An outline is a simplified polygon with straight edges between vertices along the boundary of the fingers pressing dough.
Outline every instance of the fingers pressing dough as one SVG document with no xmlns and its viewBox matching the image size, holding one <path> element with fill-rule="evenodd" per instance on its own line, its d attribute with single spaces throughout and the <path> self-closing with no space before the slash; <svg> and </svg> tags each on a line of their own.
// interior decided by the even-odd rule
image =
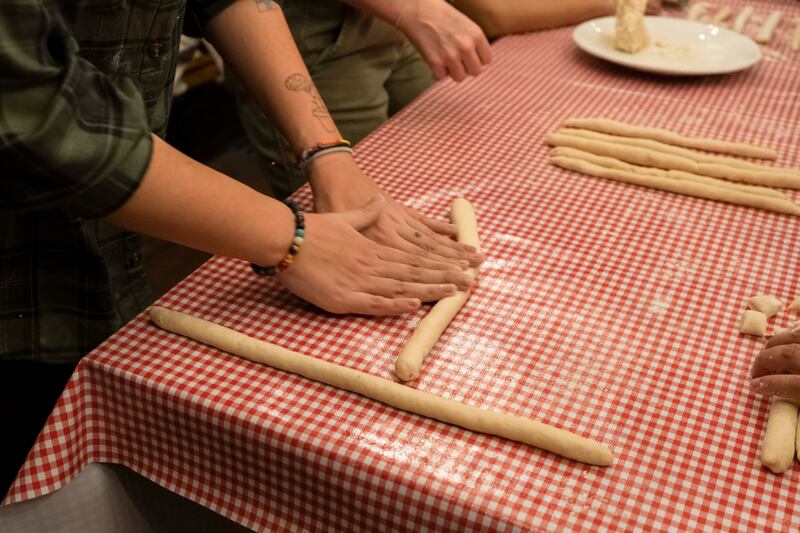
<svg viewBox="0 0 800 533">
<path fill-rule="evenodd" d="M 469 291 L 461 291 L 439 301 L 433 306 L 427 316 L 420 321 L 412 335 L 400 352 L 395 362 L 395 374 L 400 380 L 408 381 L 418 377 L 423 361 L 453 319 L 469 298 Z M 462 197 L 455 200 L 451 209 L 452 222 L 456 225 L 457 238 L 459 242 L 472 245 L 480 252 L 480 244 L 477 229 L 477 223 L 474 211 L 470 203 Z M 471 268 L 466 271 L 476 278 L 478 272 L 477 268 Z"/>
</svg>

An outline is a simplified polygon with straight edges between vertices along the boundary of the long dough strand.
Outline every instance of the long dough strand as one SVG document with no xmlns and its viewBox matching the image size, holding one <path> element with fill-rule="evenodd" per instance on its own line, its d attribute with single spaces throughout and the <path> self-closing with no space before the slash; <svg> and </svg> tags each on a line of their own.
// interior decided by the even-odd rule
<svg viewBox="0 0 800 533">
<path fill-rule="evenodd" d="M 754 163 L 730 157 L 709 154 L 652 140 L 612 135 L 590 130 L 570 128 L 561 128 L 558 133 L 576 136 L 608 142 L 645 148 L 702 162 L 725 165 L 733 167 L 777 174 L 796 179 L 800 182 L 800 171 L 796 169 L 775 167 Z"/>
<path fill-rule="evenodd" d="M 756 185 L 761 185 L 800 189 L 800 179 L 778 173 L 762 171 L 756 171 L 723 165 L 700 162 L 687 158 L 664 153 L 648 149 L 629 146 L 557 133 L 547 136 L 547 143 L 554 146 L 567 146 L 605 156 L 611 157 L 642 166 L 658 167 L 667 170 L 677 170 Z"/>
<path fill-rule="evenodd" d="M 637 166 L 612 158 L 602 156 L 569 147 L 556 147 L 553 151 L 554 156 L 563 156 L 583 160 L 604 167 L 660 177 L 691 181 L 742 192 L 761 195 L 791 201 L 788 197 L 779 191 L 764 187 L 736 183 L 710 177 L 679 171 Z"/>
<path fill-rule="evenodd" d="M 761 448 L 761 463 L 775 473 L 781 473 L 787 470 L 792 464 L 795 454 L 795 442 L 798 423 L 798 405 L 793 401 L 777 397 L 773 397 L 770 407 L 766 429 Z"/>
<path fill-rule="evenodd" d="M 713 139 L 686 136 L 664 129 L 631 125 L 611 119 L 603 118 L 588 118 L 574 117 L 566 120 L 563 126 L 598 131 L 609 134 L 631 137 L 646 138 L 669 144 L 714 152 L 757 158 L 773 160 L 777 158 L 777 154 L 773 149 L 743 143 L 724 141 Z"/>
<path fill-rule="evenodd" d="M 588 464 L 607 466 L 614 462 L 611 450 L 603 444 L 530 419 L 471 406 L 412 388 L 362 372 L 285 349 L 273 344 L 255 339 L 233 330 L 186 314 L 160 307 L 150 307 L 149 318 L 161 328 L 244 358 L 373 399 L 393 407 L 474 431 L 495 435 L 527 444 Z"/>
<path fill-rule="evenodd" d="M 772 11 L 760 29 L 755 38 L 756 42 L 763 43 L 769 43 L 773 36 L 775 30 L 779 24 L 782 18 L 782 12 L 778 11 Z"/>
<path fill-rule="evenodd" d="M 736 18 L 732 27 L 734 31 L 741 33 L 752 15 L 754 8 L 751 6 L 745 6 Z"/>
<path fill-rule="evenodd" d="M 593 176 L 671 192 L 679 194 L 757 208 L 780 213 L 800 216 L 800 207 L 791 201 L 773 197 L 736 191 L 729 189 L 696 182 L 655 176 L 622 170 L 608 168 L 575 158 L 560 156 L 551 158 L 551 163 L 562 168 Z"/>
<path fill-rule="evenodd" d="M 395 374 L 401 381 L 410 381 L 417 377 L 421 369 L 423 361 L 453 319 L 469 298 L 469 291 L 460 291 L 455 294 L 439 301 L 432 307 L 427 316 L 421 320 L 410 338 L 401 350 L 395 362 Z M 462 198 L 454 200 L 451 210 L 451 220 L 456 225 L 457 235 L 457 240 L 462 243 L 471 245 L 480 251 L 480 244 L 477 229 L 477 222 L 474 210 L 469 202 Z M 478 270 L 473 267 L 466 271 L 473 276 L 477 276 Z"/>
</svg>

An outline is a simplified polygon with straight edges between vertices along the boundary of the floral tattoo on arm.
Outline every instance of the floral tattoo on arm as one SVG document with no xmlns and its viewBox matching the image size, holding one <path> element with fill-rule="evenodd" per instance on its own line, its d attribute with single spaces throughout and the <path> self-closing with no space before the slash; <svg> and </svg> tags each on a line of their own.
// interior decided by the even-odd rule
<svg viewBox="0 0 800 533">
<path fill-rule="evenodd" d="M 295 92 L 304 92 L 311 96 L 313 105 L 312 114 L 321 122 L 323 126 L 328 132 L 332 133 L 336 132 L 336 126 L 323 101 L 310 79 L 303 75 L 298 73 L 293 73 L 287 77 L 284 83 L 285 87 L 290 91 Z"/>
</svg>

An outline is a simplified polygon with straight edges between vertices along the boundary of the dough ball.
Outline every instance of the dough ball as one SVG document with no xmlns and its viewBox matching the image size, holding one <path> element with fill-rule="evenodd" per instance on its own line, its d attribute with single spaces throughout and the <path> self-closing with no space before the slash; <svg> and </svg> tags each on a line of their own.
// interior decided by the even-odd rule
<svg viewBox="0 0 800 533">
<path fill-rule="evenodd" d="M 767 326 L 767 316 L 762 312 L 751 310 L 746 310 L 742 316 L 740 328 L 741 333 L 750 335 L 763 336 L 766 334 Z"/>
<path fill-rule="evenodd" d="M 761 312 L 768 318 L 773 316 L 782 310 L 783 304 L 778 299 L 771 295 L 758 295 L 748 299 L 748 307 L 753 310 Z"/>
</svg>

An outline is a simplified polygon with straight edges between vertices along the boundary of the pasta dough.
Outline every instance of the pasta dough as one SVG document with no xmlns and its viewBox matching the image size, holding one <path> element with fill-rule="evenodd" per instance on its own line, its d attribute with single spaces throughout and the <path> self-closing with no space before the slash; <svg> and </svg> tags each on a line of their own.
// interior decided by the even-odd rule
<svg viewBox="0 0 800 533">
<path fill-rule="evenodd" d="M 687 20 L 699 20 L 703 15 L 706 10 L 710 5 L 706 2 L 694 2 L 690 7 L 687 14 Z"/>
<path fill-rule="evenodd" d="M 754 10 L 752 6 L 745 6 L 736 18 L 732 27 L 734 31 L 741 33 L 752 15 Z"/>
<path fill-rule="evenodd" d="M 159 307 L 150 307 L 149 318 L 161 328 L 247 359 L 348 391 L 354 392 L 397 408 L 471 430 L 499 436 L 534 446 L 574 460 L 594 465 L 607 466 L 613 463 L 612 451 L 603 444 L 530 419 L 471 406 L 421 391 L 359 371 L 294 352 L 247 336 L 228 328 L 182 313 Z"/>
<path fill-rule="evenodd" d="M 798 19 L 793 33 L 791 43 L 790 45 L 792 50 L 796 51 L 800 51 L 800 19 Z"/>
<path fill-rule="evenodd" d="M 629 146 L 557 133 L 547 136 L 547 143 L 553 146 L 567 146 L 625 161 L 642 166 L 655 167 L 667 170 L 676 170 L 757 185 L 762 185 L 800 189 L 800 179 L 773 172 L 755 171 L 717 164 L 698 162 L 687 158 L 643 148 Z"/>
<path fill-rule="evenodd" d="M 773 11 L 769 16 L 755 37 L 756 42 L 767 44 L 771 40 L 775 30 L 782 19 L 782 12 L 778 11 Z"/>
<path fill-rule="evenodd" d="M 761 463 L 775 473 L 785 472 L 792 464 L 795 454 L 795 444 L 798 416 L 798 405 L 793 401 L 776 397 L 772 401 L 770 408 L 767 425 L 761 449 Z"/>
<path fill-rule="evenodd" d="M 551 159 L 551 163 L 562 168 L 597 177 L 623 182 L 685 195 L 763 209 L 776 212 L 800 216 L 800 207 L 790 201 L 757 194 L 752 194 L 729 189 L 691 181 L 653 176 L 627 171 L 608 168 L 572 157 L 556 156 Z"/>
<path fill-rule="evenodd" d="M 570 128 L 561 128 L 558 133 L 631 146 L 639 147 L 691 159 L 697 162 L 713 163 L 745 169 L 775 173 L 800 181 L 800 170 L 767 166 L 729 157 L 709 154 L 667 144 L 649 139 L 643 139 L 611 135 L 589 130 Z"/>
<path fill-rule="evenodd" d="M 686 136 L 664 129 L 631 125 L 611 119 L 601 118 L 588 118 L 574 117 L 566 120 L 563 125 L 567 127 L 586 129 L 614 135 L 650 139 L 673 145 L 740 156 L 768 159 L 773 160 L 777 158 L 777 154 L 773 149 L 743 143 L 724 141 L 713 139 Z"/>
<path fill-rule="evenodd" d="M 644 18 L 647 5 L 647 0 L 617 0 L 616 7 L 615 48 L 626 53 L 635 53 L 640 51 L 648 46 L 650 41 L 648 33 L 644 22 Z"/>
<path fill-rule="evenodd" d="M 743 315 L 741 320 L 740 329 L 741 333 L 750 335 L 761 336 L 766 335 L 767 323 L 765 314 L 761 312 L 752 310 L 746 310 Z"/>
<path fill-rule="evenodd" d="M 423 361 L 453 319 L 469 298 L 469 291 L 460 291 L 455 294 L 441 300 L 434 305 L 426 317 L 421 320 L 410 338 L 400 352 L 395 363 L 395 374 L 400 380 L 408 381 L 418 377 Z M 480 251 L 480 244 L 477 229 L 477 222 L 473 208 L 467 200 L 461 198 L 454 201 L 451 210 L 451 218 L 456 227 L 458 242 L 471 245 Z M 466 271 L 476 278 L 479 271 L 475 268 L 471 268 Z"/>
<path fill-rule="evenodd" d="M 795 297 L 795 298 L 791 303 L 788 308 L 792 311 L 796 313 L 800 312 L 800 297 Z"/>
<path fill-rule="evenodd" d="M 787 196 L 780 192 L 770 188 L 734 183 L 714 178 L 673 170 L 666 171 L 661 169 L 638 166 L 614 159 L 567 147 L 556 147 L 553 151 L 554 156 L 565 156 L 583 160 L 604 167 L 635 172 L 652 176 L 692 181 L 742 192 L 780 198 L 788 200 Z"/>
<path fill-rule="evenodd" d="M 750 309 L 762 312 L 768 318 L 773 316 L 780 312 L 783 308 L 783 304 L 778 299 L 771 295 L 758 295 L 749 298 L 747 304 Z"/>
<path fill-rule="evenodd" d="M 732 9 L 727 6 L 722 6 L 717 12 L 714 16 L 712 20 L 712 24 L 719 26 L 723 25 L 732 14 Z"/>
</svg>

